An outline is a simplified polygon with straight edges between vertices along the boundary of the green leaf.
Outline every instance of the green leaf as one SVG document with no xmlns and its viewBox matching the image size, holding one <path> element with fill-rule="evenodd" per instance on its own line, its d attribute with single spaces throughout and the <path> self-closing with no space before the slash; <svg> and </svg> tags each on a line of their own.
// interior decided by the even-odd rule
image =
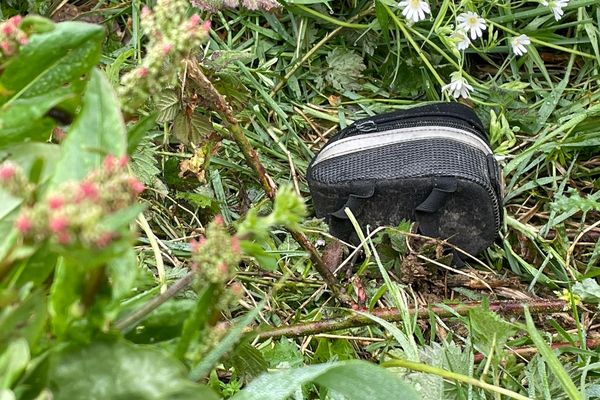
<svg viewBox="0 0 600 400">
<path fill-rule="evenodd" d="M 156 114 L 155 112 L 146 116 L 141 119 L 134 125 L 128 128 L 127 135 L 128 139 L 127 152 L 129 154 L 133 154 L 136 150 L 142 141 L 145 137 L 147 132 L 154 127 L 156 119 Z"/>
<path fill-rule="evenodd" d="M 155 343 L 172 339 L 180 335 L 184 321 L 188 318 L 195 308 L 196 301 L 188 299 L 169 300 L 151 313 L 141 324 L 127 334 L 127 339 L 137 343 Z"/>
<path fill-rule="evenodd" d="M 10 388 L 22 374 L 30 360 L 30 353 L 28 344 L 26 340 L 22 338 L 13 341 L 0 356 L 0 378 L 0 389 L 5 388 Z"/>
<path fill-rule="evenodd" d="M 469 311 L 470 329 L 473 342 L 479 351 L 488 356 L 493 352 L 496 357 L 503 353 L 503 348 L 508 339 L 517 332 L 516 328 L 511 324 L 505 321 L 497 314 L 482 307 Z"/>
<path fill-rule="evenodd" d="M 600 286 L 595 279 L 590 278 L 586 278 L 581 282 L 576 282 L 572 289 L 573 294 L 578 295 L 584 302 L 597 304 L 600 303 Z"/>
<path fill-rule="evenodd" d="M 110 278 L 112 290 L 112 296 L 114 300 L 119 300 L 130 294 L 135 284 L 135 281 L 138 273 L 136 253 L 130 246 L 121 256 L 111 261 L 108 265 L 107 271 Z"/>
<path fill-rule="evenodd" d="M 271 368 L 293 368 L 302 366 L 304 362 L 304 358 L 295 342 L 283 336 L 279 341 L 274 342 L 268 347 L 262 349 L 262 352 L 265 358 L 268 362 Z"/>
<path fill-rule="evenodd" d="M 102 72 L 94 68 L 91 78 L 88 83 L 84 97 L 82 110 L 73 123 L 68 135 L 63 144 L 63 152 L 52 181 L 53 186 L 69 180 L 79 180 L 85 177 L 89 171 L 100 165 L 104 157 L 108 154 L 112 154 L 116 156 L 125 155 L 127 148 L 127 140 L 126 131 L 116 94 Z"/>
<path fill-rule="evenodd" d="M 381 400 L 396 399 L 411 400 L 419 398 L 415 390 L 397 375 L 381 367 L 360 360 L 315 365 L 294 369 L 281 370 L 273 373 L 264 374 L 250 383 L 246 388 L 233 397 L 233 400 L 283 400 L 294 394 L 301 386 L 311 383 L 315 383 L 334 391 L 350 400 Z"/>
<path fill-rule="evenodd" d="M 559 381 L 569 399 L 574 400 L 583 400 L 582 396 L 554 352 L 553 351 L 544 340 L 537 330 L 527 306 L 524 308 L 527 330 L 531 339 L 539 351 L 544 360 Z"/>
<path fill-rule="evenodd" d="M 68 98 L 71 94 L 68 89 L 61 88 L 40 96 L 16 100 L 8 104 L 4 104 L 0 109 L 0 126 L 2 130 L 0 134 L 0 148 L 8 144 L 22 142 L 30 140 L 37 141 L 47 140 L 54 125 L 54 121 L 45 115 L 51 108 Z"/>
<path fill-rule="evenodd" d="M 256 259 L 256 261 L 260 267 L 268 271 L 275 271 L 278 267 L 278 257 L 274 254 L 267 253 L 263 247 L 260 244 L 246 240 L 244 240 L 239 243 L 244 255 L 250 256 Z"/>
<path fill-rule="evenodd" d="M 120 399 L 152 400 L 156 399 L 201 400 L 217 400 L 216 395 L 207 387 L 193 383 L 185 378 L 185 368 L 167 354 L 155 349 L 147 348 L 121 342 L 112 343 L 96 342 L 88 346 L 79 347 L 71 346 L 53 355 L 49 375 L 49 383 L 55 400 Z"/>
<path fill-rule="evenodd" d="M 80 79 L 99 61 L 104 30 L 102 26 L 79 22 L 64 22 L 56 25 L 55 29 L 43 34 L 33 35 L 27 45 L 22 48 L 17 58 L 10 62 L 0 78 L 0 105 L 21 98 L 29 98 L 44 94 Z"/>
</svg>

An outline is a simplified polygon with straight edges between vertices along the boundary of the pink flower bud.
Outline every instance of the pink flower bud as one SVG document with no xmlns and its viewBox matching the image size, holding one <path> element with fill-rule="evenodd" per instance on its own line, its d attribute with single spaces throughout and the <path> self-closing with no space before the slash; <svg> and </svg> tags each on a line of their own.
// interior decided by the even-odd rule
<svg viewBox="0 0 600 400">
<path fill-rule="evenodd" d="M 6 162 L 0 165 L 0 181 L 5 182 L 7 182 L 12 179 L 15 175 L 16 171 L 16 167 L 14 164 Z"/>
<path fill-rule="evenodd" d="M 136 196 L 137 196 L 142 193 L 145 189 L 145 188 L 144 184 L 135 178 L 131 177 L 130 177 L 128 181 L 128 184 L 131 192 Z"/>
<path fill-rule="evenodd" d="M 221 226 L 225 225 L 224 224 L 224 220 L 222 216 L 222 215 L 219 214 L 215 216 L 213 221 L 216 225 Z"/>
<path fill-rule="evenodd" d="M 210 30 L 211 26 L 211 22 L 210 20 L 206 20 L 206 22 L 205 20 L 202 27 L 205 32 L 208 32 Z"/>
<path fill-rule="evenodd" d="M 66 137 L 65 131 L 58 127 L 55 127 L 52 132 L 53 137 L 54 137 L 59 143 L 62 142 Z"/>
<path fill-rule="evenodd" d="M 5 23 L 1 25 L 2 29 L 1 27 L 2 34 L 3 33 L 8 36 L 12 35 L 15 30 L 15 29 L 12 25 L 8 23 Z"/>
<path fill-rule="evenodd" d="M 229 273 L 229 269 L 226 263 L 222 262 L 218 264 L 217 263 L 216 269 L 217 267 L 217 270 L 220 274 L 225 275 Z"/>
<path fill-rule="evenodd" d="M 243 287 L 239 282 L 235 282 L 231 284 L 230 289 L 232 294 L 236 297 L 241 297 L 243 294 Z"/>
<path fill-rule="evenodd" d="M 58 196 L 53 196 L 48 199 L 48 205 L 51 210 L 57 210 L 61 208 L 64 204 L 65 203 L 64 199 Z"/>
<path fill-rule="evenodd" d="M 22 20 L 22 16 L 18 15 L 16 15 L 12 17 L 6 21 L 11 24 L 15 27 L 18 27 L 20 24 Z"/>
<path fill-rule="evenodd" d="M 23 36 L 18 40 L 21 45 L 24 46 L 28 44 L 29 40 L 27 36 Z"/>
<path fill-rule="evenodd" d="M 146 6 L 144 6 L 141 11 L 141 16 L 142 18 L 146 18 L 150 16 L 152 13 L 150 9 Z"/>
<path fill-rule="evenodd" d="M 189 242 L 191 251 L 194 253 L 195 253 L 199 252 L 201 248 L 204 244 L 206 241 L 205 237 L 202 237 L 202 236 L 197 240 L 193 239 Z"/>
<path fill-rule="evenodd" d="M 201 19 L 199 15 L 195 14 L 193 15 L 192 15 L 188 21 L 187 26 L 188 29 L 193 29 L 198 26 L 199 23 Z"/>
<path fill-rule="evenodd" d="M 62 245 L 67 245 L 71 242 L 71 238 L 70 234 L 66 231 L 61 231 L 56 233 L 56 238 L 58 243 Z"/>
<path fill-rule="evenodd" d="M 231 236 L 231 247 L 232 251 L 235 255 L 239 255 L 241 253 L 240 242 L 238 237 L 237 236 L 233 236 L 232 238 Z"/>
<path fill-rule="evenodd" d="M 107 247 L 115 237 L 114 233 L 110 232 L 102 232 L 99 236 L 95 241 L 94 243 L 97 247 L 102 248 Z"/>
<path fill-rule="evenodd" d="M 58 234 L 67 230 L 69 223 L 68 225 L 68 220 L 63 216 L 56 216 L 50 219 L 49 226 L 50 229 L 53 233 Z"/>
<path fill-rule="evenodd" d="M 137 74 L 139 78 L 143 78 L 147 76 L 149 73 L 149 69 L 146 67 L 139 67 L 137 70 Z"/>
<path fill-rule="evenodd" d="M 33 226 L 32 222 L 28 216 L 24 215 L 20 215 L 16 220 L 15 222 L 15 226 L 19 231 L 23 235 L 28 233 L 32 227 Z"/>
<path fill-rule="evenodd" d="M 161 48 L 161 53 L 162 51 L 163 56 L 167 56 L 172 50 L 173 49 L 173 45 L 170 43 L 164 43 Z"/>
<path fill-rule="evenodd" d="M 123 155 L 123 156 L 119 158 L 119 167 L 124 168 L 126 168 L 128 164 L 129 160 L 129 158 L 127 155 Z"/>
<path fill-rule="evenodd" d="M 0 42 L 0 47 L 5 55 L 8 56 L 12 55 L 14 53 L 14 49 L 13 48 L 9 42 L 5 40 L 5 41 Z"/>
<path fill-rule="evenodd" d="M 99 195 L 99 191 L 95 183 L 87 181 L 83 181 L 79 183 L 79 192 L 77 198 L 79 201 L 84 200 L 97 201 Z"/>
<path fill-rule="evenodd" d="M 112 173 L 115 167 L 115 163 L 116 161 L 115 157 L 111 154 L 108 154 L 103 161 L 103 166 L 107 173 Z"/>
</svg>

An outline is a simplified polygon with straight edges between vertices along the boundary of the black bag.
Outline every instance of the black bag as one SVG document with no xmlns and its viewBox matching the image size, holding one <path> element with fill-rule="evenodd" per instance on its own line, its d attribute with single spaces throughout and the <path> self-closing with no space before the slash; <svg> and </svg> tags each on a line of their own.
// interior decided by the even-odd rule
<svg viewBox="0 0 600 400">
<path fill-rule="evenodd" d="M 348 206 L 364 231 L 368 224 L 371 230 L 378 226 L 395 225 L 406 219 L 418 222 L 420 232 L 427 236 L 445 239 L 472 254 L 478 254 L 493 243 L 501 224 L 501 177 L 499 167 L 492 153 L 484 127 L 474 112 L 466 106 L 456 103 L 438 103 L 393 112 L 357 121 L 331 138 L 309 165 L 307 177 L 317 217 L 325 217 L 332 235 L 358 245 L 358 237 L 344 210 Z"/>
</svg>

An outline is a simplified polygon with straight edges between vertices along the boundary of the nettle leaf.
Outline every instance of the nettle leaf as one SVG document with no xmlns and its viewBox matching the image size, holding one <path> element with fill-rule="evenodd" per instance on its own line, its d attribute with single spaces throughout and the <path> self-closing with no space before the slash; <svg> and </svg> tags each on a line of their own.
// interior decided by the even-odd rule
<svg viewBox="0 0 600 400">
<path fill-rule="evenodd" d="M 301 386 L 312 383 L 325 387 L 350 400 L 359 400 L 368 399 L 373 400 L 399 398 L 406 400 L 419 399 L 417 392 L 397 375 L 379 366 L 358 360 L 315 365 L 299 368 L 282 370 L 272 373 L 264 374 L 250 383 L 246 388 L 233 397 L 233 400 L 283 400 L 294 394 Z"/>
<path fill-rule="evenodd" d="M 156 122 L 161 124 L 173 121 L 181 109 L 181 101 L 176 90 L 174 89 L 168 89 L 162 91 L 159 97 L 156 102 L 157 114 Z"/>
<path fill-rule="evenodd" d="M 131 156 L 131 169 L 134 175 L 138 177 L 145 185 L 152 186 L 158 178 L 157 177 L 161 171 L 159 168 L 154 145 L 149 138 L 143 138 Z"/>
<path fill-rule="evenodd" d="M 120 399 L 152 400 L 156 399 L 201 400 L 217 399 L 216 395 L 206 386 L 199 385 L 185 378 L 185 367 L 164 352 L 123 342 L 110 343 L 106 342 L 96 342 L 90 345 L 81 347 L 71 346 L 57 353 L 52 356 L 49 374 L 49 386 L 55 400 Z"/>
<path fill-rule="evenodd" d="M 69 132 L 62 146 L 62 156 L 57 166 L 52 182 L 53 186 L 71 180 L 79 180 L 85 177 L 89 171 L 100 165 L 103 159 L 107 154 L 120 155 L 126 154 L 127 148 L 127 137 L 125 125 L 121 114 L 118 100 L 115 92 L 103 73 L 94 68 L 88 83 L 84 97 L 82 110 L 73 123 Z"/>
<path fill-rule="evenodd" d="M 366 68 L 361 56 L 350 50 L 345 49 L 342 47 L 335 47 L 327 56 L 326 60 L 329 67 L 325 75 L 325 80 L 334 87 L 337 91 L 358 90 L 362 87 L 357 81 L 362 77 L 362 73 Z"/>
<path fill-rule="evenodd" d="M 89 72 L 99 61 L 104 30 L 102 26 L 79 22 L 64 22 L 56 25 L 54 29 L 45 33 L 31 36 L 29 43 L 22 48 L 18 56 L 8 64 L 0 79 L 0 105 L 20 98 L 31 98 L 65 86 Z"/>
<path fill-rule="evenodd" d="M 489 356 L 492 351 L 495 357 L 502 353 L 502 349 L 507 340 L 517 332 L 517 329 L 511 324 L 505 321 L 497 314 L 489 310 L 482 308 L 469 311 L 469 317 L 471 329 L 470 330 L 473 338 L 473 342 L 479 351 Z"/>
</svg>

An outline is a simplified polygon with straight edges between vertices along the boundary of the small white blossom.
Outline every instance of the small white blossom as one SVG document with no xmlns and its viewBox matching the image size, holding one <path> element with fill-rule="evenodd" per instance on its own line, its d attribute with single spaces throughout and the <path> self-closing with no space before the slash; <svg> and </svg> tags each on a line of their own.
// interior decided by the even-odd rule
<svg viewBox="0 0 600 400">
<path fill-rule="evenodd" d="M 458 71 L 451 74 L 451 83 L 442 87 L 442 92 L 447 92 L 457 99 L 461 97 L 465 98 L 469 98 L 469 91 L 473 91 L 473 88 L 466 80 L 462 75 L 461 72 Z"/>
<path fill-rule="evenodd" d="M 457 20 L 459 27 L 465 31 L 465 32 L 470 32 L 471 41 L 479 37 L 483 36 L 483 31 L 487 28 L 485 24 L 485 20 L 477 15 L 476 13 L 470 11 L 468 12 L 462 13 L 457 16 Z"/>
<path fill-rule="evenodd" d="M 527 53 L 527 49 L 526 46 L 530 44 L 530 40 L 528 36 L 524 34 L 521 35 L 516 37 L 511 38 L 511 44 L 513 52 L 518 56 L 522 56 L 523 54 Z"/>
<path fill-rule="evenodd" d="M 564 9 L 567 5 L 569 0 L 552 0 L 548 1 L 546 0 L 542 0 L 542 5 L 545 6 L 549 7 L 553 13 L 556 21 L 560 20 L 564 13 L 563 7 Z"/>
<path fill-rule="evenodd" d="M 467 49 L 471 43 L 471 41 L 468 36 L 464 31 L 459 29 L 460 30 L 455 31 L 451 36 L 451 38 L 455 44 L 456 48 L 460 51 Z"/>
<path fill-rule="evenodd" d="M 418 22 L 426 18 L 426 14 L 430 14 L 431 12 L 429 4 L 423 0 L 405 0 L 398 3 L 398 6 L 403 8 L 402 14 L 408 19 L 414 22 Z"/>
</svg>

